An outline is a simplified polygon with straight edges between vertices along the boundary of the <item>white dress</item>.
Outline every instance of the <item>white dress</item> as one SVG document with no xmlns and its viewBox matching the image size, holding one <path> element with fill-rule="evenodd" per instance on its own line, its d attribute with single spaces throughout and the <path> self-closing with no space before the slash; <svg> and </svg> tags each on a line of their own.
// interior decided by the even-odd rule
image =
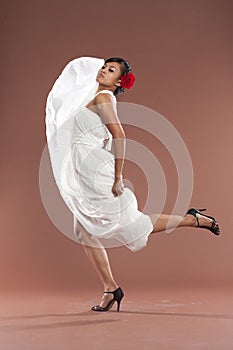
<svg viewBox="0 0 233 350">
<path fill-rule="evenodd" d="M 92 236 L 99 239 L 105 246 L 111 243 L 112 246 L 121 245 L 125 245 L 134 252 L 146 246 L 149 234 L 153 231 L 153 226 L 149 216 L 139 211 L 137 200 L 133 192 L 129 188 L 125 187 L 123 193 L 116 197 L 113 195 L 112 188 L 114 181 L 115 163 L 114 154 L 110 152 L 112 141 L 112 136 L 108 129 L 102 121 L 100 116 L 86 107 L 81 108 L 75 117 L 73 141 L 72 147 L 64 159 L 61 172 L 62 195 L 71 211 L 74 213 L 74 220 L 78 220 L 81 225 L 74 226 L 84 229 Z M 112 95 L 112 101 L 116 109 L 116 99 L 113 93 L 107 89 L 100 92 Z M 79 235 L 80 231 L 75 233 Z"/>
<path fill-rule="evenodd" d="M 106 247 L 125 246 L 135 252 L 146 246 L 149 236 L 153 229 L 153 225 L 149 216 L 139 211 L 136 197 L 130 188 L 125 187 L 122 194 L 115 197 L 112 191 L 114 181 L 115 163 L 114 155 L 111 151 L 112 139 L 111 133 L 98 115 L 86 107 L 87 103 L 93 99 L 95 92 L 90 94 L 91 98 L 80 106 L 74 114 L 71 126 L 61 129 L 62 132 L 58 133 L 59 113 L 61 119 L 65 119 L 61 106 L 67 111 L 70 106 L 77 103 L 72 97 L 70 92 L 66 94 L 71 81 L 74 87 L 68 91 L 73 92 L 76 87 L 77 76 L 84 80 L 87 72 L 95 71 L 102 64 L 102 60 L 91 58 L 81 58 L 73 61 L 68 65 L 55 84 L 48 98 L 46 122 L 47 126 L 47 139 L 51 139 L 49 147 L 51 160 L 56 181 L 63 199 L 73 214 L 74 224 L 74 234 L 77 241 L 83 244 L 94 246 L 99 242 Z M 68 149 L 63 157 L 61 150 L 67 139 L 65 132 L 71 129 L 73 134 Z M 100 93 L 107 93 L 111 95 L 114 108 L 117 114 L 117 105 L 115 95 L 110 90 L 104 90 Z M 90 86 L 96 91 L 97 83 L 90 77 Z M 77 89 L 81 94 L 84 88 L 80 85 Z M 52 134 L 57 136 L 54 143 Z M 67 118 L 72 114 L 69 110 Z M 65 104 L 66 100 L 70 102 Z"/>
</svg>

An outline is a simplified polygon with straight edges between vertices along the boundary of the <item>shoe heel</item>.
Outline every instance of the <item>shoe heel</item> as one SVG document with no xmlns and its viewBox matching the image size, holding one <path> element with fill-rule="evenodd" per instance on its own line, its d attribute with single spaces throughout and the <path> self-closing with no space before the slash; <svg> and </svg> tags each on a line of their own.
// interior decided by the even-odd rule
<svg viewBox="0 0 233 350">
<path fill-rule="evenodd" d="M 121 311 L 120 310 L 120 301 L 117 301 L 117 312 Z"/>
<path fill-rule="evenodd" d="M 120 308 L 120 304 L 122 299 L 124 295 L 124 294 L 121 288 L 120 287 L 115 291 L 114 295 L 114 299 L 117 301 L 117 312 L 119 312 Z"/>
</svg>

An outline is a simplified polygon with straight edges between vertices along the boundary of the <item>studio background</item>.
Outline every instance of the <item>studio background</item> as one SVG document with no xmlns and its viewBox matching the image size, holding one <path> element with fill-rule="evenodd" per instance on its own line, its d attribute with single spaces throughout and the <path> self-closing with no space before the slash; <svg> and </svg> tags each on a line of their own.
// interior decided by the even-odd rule
<svg viewBox="0 0 233 350">
<path fill-rule="evenodd" d="M 218 238 L 206 230 L 180 228 L 170 235 L 163 234 L 151 235 L 147 247 L 136 254 L 123 247 L 108 250 L 114 276 L 120 285 L 127 288 L 194 287 L 200 286 L 221 287 L 231 287 L 233 274 L 232 191 L 233 166 L 232 159 L 232 136 L 233 124 L 232 113 L 233 23 L 232 19 L 233 3 L 227 0 L 185 1 L 149 1 L 137 2 L 129 0 L 123 3 L 99 1 L 15 1 L 1 1 L 1 13 L 0 17 L 2 50 L 0 61 L 1 77 L 1 218 L 0 257 L 1 291 L 56 290 L 102 289 L 101 283 L 85 254 L 83 247 L 67 238 L 54 226 L 43 207 L 39 186 L 39 168 L 42 153 L 46 145 L 45 126 L 45 104 L 48 93 L 64 66 L 72 59 L 82 56 L 103 57 L 122 56 L 130 62 L 137 79 L 134 88 L 120 97 L 120 101 L 136 103 L 151 108 L 166 117 L 180 133 L 189 151 L 193 163 L 194 185 L 191 207 L 207 207 L 209 213 L 218 219 L 222 233 Z M 177 187 L 177 176 L 175 167 L 164 147 L 150 137 L 146 137 L 133 128 L 125 127 L 127 136 L 140 142 L 151 150 L 160 161 L 166 176 L 168 192 L 164 213 L 169 213 L 175 203 Z M 133 183 L 140 208 L 144 205 L 146 198 L 146 174 L 131 162 L 125 161 L 124 176 Z"/>
</svg>

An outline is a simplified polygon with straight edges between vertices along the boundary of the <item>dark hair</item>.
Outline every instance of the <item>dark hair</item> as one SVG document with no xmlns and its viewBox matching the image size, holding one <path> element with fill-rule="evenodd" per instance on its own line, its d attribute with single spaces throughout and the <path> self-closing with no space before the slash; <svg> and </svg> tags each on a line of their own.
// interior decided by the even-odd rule
<svg viewBox="0 0 233 350">
<path fill-rule="evenodd" d="M 121 66 L 121 76 L 128 73 L 132 70 L 130 65 L 129 65 L 128 61 L 127 61 L 120 57 L 112 57 L 105 60 L 105 63 L 112 62 L 116 62 L 120 64 Z M 114 91 L 114 95 L 116 95 L 116 96 L 124 92 L 124 88 L 120 87 L 116 87 L 118 88 Z"/>
</svg>

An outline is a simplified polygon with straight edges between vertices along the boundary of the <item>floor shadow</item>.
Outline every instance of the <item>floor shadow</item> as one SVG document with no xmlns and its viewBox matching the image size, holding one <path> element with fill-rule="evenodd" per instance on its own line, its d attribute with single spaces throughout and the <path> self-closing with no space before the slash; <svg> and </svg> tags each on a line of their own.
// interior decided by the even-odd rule
<svg viewBox="0 0 233 350">
<path fill-rule="evenodd" d="M 94 312 L 92 311 L 84 311 L 86 312 L 76 313 L 78 312 L 66 313 L 54 313 L 46 314 L 28 315 L 23 315 L 25 316 L 20 315 L 16 316 L 4 316 L 0 317 L 0 320 L 8 320 L 27 319 L 33 319 L 51 317 L 55 317 L 74 316 L 89 316 L 94 314 Z M 102 314 L 99 312 L 95 312 L 95 314 Z"/>
<path fill-rule="evenodd" d="M 150 312 L 132 311 L 127 311 L 121 310 L 120 312 L 124 314 L 146 315 L 162 316 L 166 316 L 185 317 L 194 317 L 199 318 L 218 319 L 233 319 L 233 315 L 229 314 L 209 314 L 191 313 L 179 313 L 173 312 L 175 313 L 169 312 Z"/>
<path fill-rule="evenodd" d="M 88 326 L 92 325 L 96 325 L 113 322 L 114 322 L 118 321 L 114 319 L 108 319 L 104 320 L 103 319 L 99 320 L 87 320 L 79 321 L 79 320 L 71 322 L 60 322 L 41 324 L 37 324 L 33 325 L 29 324 L 25 325 L 9 325 L 1 326 L 1 331 L 22 331 L 46 329 L 55 329 L 61 327 L 63 328 L 68 327 L 72 327 L 83 326 L 87 325 Z"/>
<path fill-rule="evenodd" d="M 4 321 L 5 320 L 12 320 L 35 319 L 55 317 L 68 317 L 93 316 L 107 314 L 114 314 L 119 315 L 124 314 L 124 315 L 128 314 L 133 315 L 157 316 L 188 317 L 200 318 L 215 319 L 233 319 L 233 314 L 224 314 L 190 313 L 165 312 L 161 312 L 139 311 L 133 311 L 121 310 L 118 312 L 115 310 L 110 310 L 107 312 L 99 312 L 87 311 L 79 313 L 78 312 L 66 313 L 54 313 L 46 314 L 30 315 L 8 316 L 4 317 L 4 316 L 0 317 L 0 320 Z"/>
</svg>

